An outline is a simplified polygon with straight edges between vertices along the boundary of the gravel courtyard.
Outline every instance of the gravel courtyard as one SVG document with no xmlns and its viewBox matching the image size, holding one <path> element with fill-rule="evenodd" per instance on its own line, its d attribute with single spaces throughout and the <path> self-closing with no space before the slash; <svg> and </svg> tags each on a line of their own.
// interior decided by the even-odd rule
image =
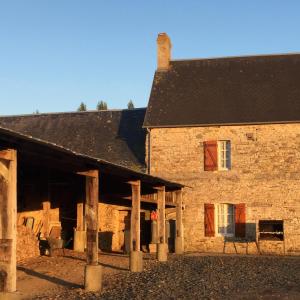
<svg viewBox="0 0 300 300">
<path fill-rule="evenodd" d="M 99 259 L 104 268 L 103 289 L 101 294 L 86 293 L 82 290 L 84 261 L 84 255 L 69 251 L 65 257 L 58 257 L 52 258 L 44 257 L 20 263 L 18 273 L 18 294 L 24 299 L 155 299 L 300 299 L 300 257 L 264 256 L 189 254 L 182 256 L 170 255 L 168 263 L 158 263 L 153 256 L 145 255 L 144 264 L 144 272 L 137 274 L 128 272 L 128 256 L 113 254 L 100 254 Z"/>
</svg>

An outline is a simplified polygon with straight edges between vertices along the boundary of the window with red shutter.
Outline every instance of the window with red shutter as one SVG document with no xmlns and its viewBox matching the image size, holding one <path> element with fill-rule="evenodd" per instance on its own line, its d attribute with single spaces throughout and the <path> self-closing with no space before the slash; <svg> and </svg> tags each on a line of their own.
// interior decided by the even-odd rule
<svg viewBox="0 0 300 300">
<path fill-rule="evenodd" d="M 236 204 L 235 207 L 235 236 L 238 237 L 244 238 L 246 235 L 246 208 L 245 203 L 240 203 L 242 204 Z"/>
<path fill-rule="evenodd" d="M 210 237 L 211 237 L 215 236 L 215 232 L 214 213 L 214 204 L 204 204 L 204 216 L 205 232 L 205 236 Z"/>
<path fill-rule="evenodd" d="M 234 210 L 234 205 L 226 203 L 220 203 L 216 205 L 217 213 L 217 221 L 216 219 L 217 225 L 217 231 L 218 235 L 223 236 L 234 236 L 235 221 Z"/>
<path fill-rule="evenodd" d="M 218 152 L 217 141 L 205 141 L 204 144 L 204 170 L 207 171 L 213 171 L 218 169 Z"/>
</svg>

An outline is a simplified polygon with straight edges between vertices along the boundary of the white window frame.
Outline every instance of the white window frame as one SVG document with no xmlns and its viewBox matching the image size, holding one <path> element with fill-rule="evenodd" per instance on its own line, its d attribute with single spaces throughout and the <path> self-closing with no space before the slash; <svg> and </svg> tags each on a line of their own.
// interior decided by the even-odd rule
<svg viewBox="0 0 300 300">
<path fill-rule="evenodd" d="M 217 140 L 218 159 L 218 170 L 221 171 L 226 171 L 231 169 L 231 144 L 229 140 L 219 140 L 218 142 Z"/>
<path fill-rule="evenodd" d="M 234 237 L 235 235 L 235 208 L 234 204 L 228 203 L 218 203 L 220 204 L 215 204 L 215 230 L 216 236 L 221 237 Z M 219 212 L 222 206 L 225 207 L 223 206 L 227 207 L 226 214 L 224 212 L 224 218 L 225 232 L 223 233 L 219 233 Z M 232 221 L 232 232 L 227 232 L 227 227 L 225 226 L 229 224 L 228 220 L 228 216 L 231 215 Z M 229 214 L 229 212 L 228 207 L 231 206 L 232 208 L 232 214 Z"/>
</svg>

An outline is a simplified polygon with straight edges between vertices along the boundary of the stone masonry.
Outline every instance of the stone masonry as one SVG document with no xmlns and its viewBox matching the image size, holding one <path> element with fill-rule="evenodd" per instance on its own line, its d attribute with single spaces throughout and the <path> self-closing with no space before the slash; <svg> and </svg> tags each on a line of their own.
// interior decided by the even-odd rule
<svg viewBox="0 0 300 300">
<path fill-rule="evenodd" d="M 300 124 L 273 124 L 265 125 L 222 126 L 175 128 L 157 128 L 151 129 L 150 138 L 146 145 L 148 156 L 145 161 L 150 163 L 150 174 L 156 176 L 162 176 L 167 179 L 183 183 L 187 186 L 184 191 L 184 225 L 185 251 L 205 251 L 222 252 L 224 248 L 224 237 L 204 237 L 204 203 L 228 203 L 233 204 L 246 203 L 246 237 L 257 237 L 259 219 L 270 220 L 284 220 L 284 242 L 278 241 L 261 241 L 260 248 L 262 253 L 269 253 L 299 255 L 300 251 Z M 203 142 L 213 140 L 231 140 L 231 171 L 204 171 L 204 163 Z M 245 253 L 248 245 L 248 253 L 257 253 L 256 243 L 236 243 L 237 253 Z M 233 245 L 229 242 L 224 252 L 235 252 Z"/>
</svg>

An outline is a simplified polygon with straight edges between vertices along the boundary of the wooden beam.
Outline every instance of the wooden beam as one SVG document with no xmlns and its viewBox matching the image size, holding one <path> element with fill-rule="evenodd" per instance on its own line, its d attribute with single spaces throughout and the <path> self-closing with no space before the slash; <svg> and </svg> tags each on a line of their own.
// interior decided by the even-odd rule
<svg viewBox="0 0 300 300">
<path fill-rule="evenodd" d="M 140 179 L 136 181 L 131 183 L 132 193 L 132 207 L 131 214 L 130 245 L 130 250 L 133 251 L 140 251 L 140 215 L 141 197 L 140 192 L 141 194 L 141 184 Z"/>
<path fill-rule="evenodd" d="M 6 150 L 4 150 L 0 151 L 0 159 L 6 160 L 9 161 L 13 161 L 14 159 L 14 155 L 12 151 L 13 150 L 8 149 Z"/>
<path fill-rule="evenodd" d="M 82 175 L 88 177 L 94 178 L 98 178 L 99 173 L 98 170 L 88 170 L 90 171 L 78 172 L 77 173 L 78 175 Z"/>
<path fill-rule="evenodd" d="M 166 243 L 165 224 L 165 187 L 159 187 L 161 188 L 157 189 L 157 201 L 158 201 L 157 205 L 158 209 L 158 218 L 157 222 L 158 226 L 158 235 L 159 243 Z"/>
<path fill-rule="evenodd" d="M 127 184 L 134 185 L 136 186 L 140 185 L 140 180 L 135 180 L 137 181 L 128 181 Z"/>
<path fill-rule="evenodd" d="M 165 191 L 165 186 L 155 186 L 157 187 L 153 187 L 153 189 L 161 191 Z"/>
<path fill-rule="evenodd" d="M 115 202 L 119 202 L 120 206 L 121 205 L 123 204 L 122 202 L 124 199 L 124 203 L 125 206 L 127 202 L 132 200 L 132 196 L 125 196 L 121 194 L 114 194 L 108 193 L 110 194 L 102 194 L 101 197 L 102 200 L 105 201 L 115 200 Z M 145 194 L 147 195 L 141 195 L 141 203 L 144 203 L 157 204 L 157 200 L 152 200 L 148 198 L 149 194 Z M 176 203 L 165 201 L 166 207 L 176 207 Z"/>
<path fill-rule="evenodd" d="M 99 188 L 99 175 L 98 170 L 92 170 L 87 172 L 87 174 L 93 174 L 93 176 L 86 175 L 86 212 L 85 212 L 87 231 L 87 265 L 98 265 L 98 210 Z"/>
<path fill-rule="evenodd" d="M 1 157 L 0 162 L 1 166 L 0 183 L 0 272 L 5 275 L 0 277 L 0 292 L 16 292 L 16 245 L 17 231 L 16 227 L 17 207 L 17 151 L 12 149 L 9 150 L 7 150 L 6 155 Z"/>
</svg>

